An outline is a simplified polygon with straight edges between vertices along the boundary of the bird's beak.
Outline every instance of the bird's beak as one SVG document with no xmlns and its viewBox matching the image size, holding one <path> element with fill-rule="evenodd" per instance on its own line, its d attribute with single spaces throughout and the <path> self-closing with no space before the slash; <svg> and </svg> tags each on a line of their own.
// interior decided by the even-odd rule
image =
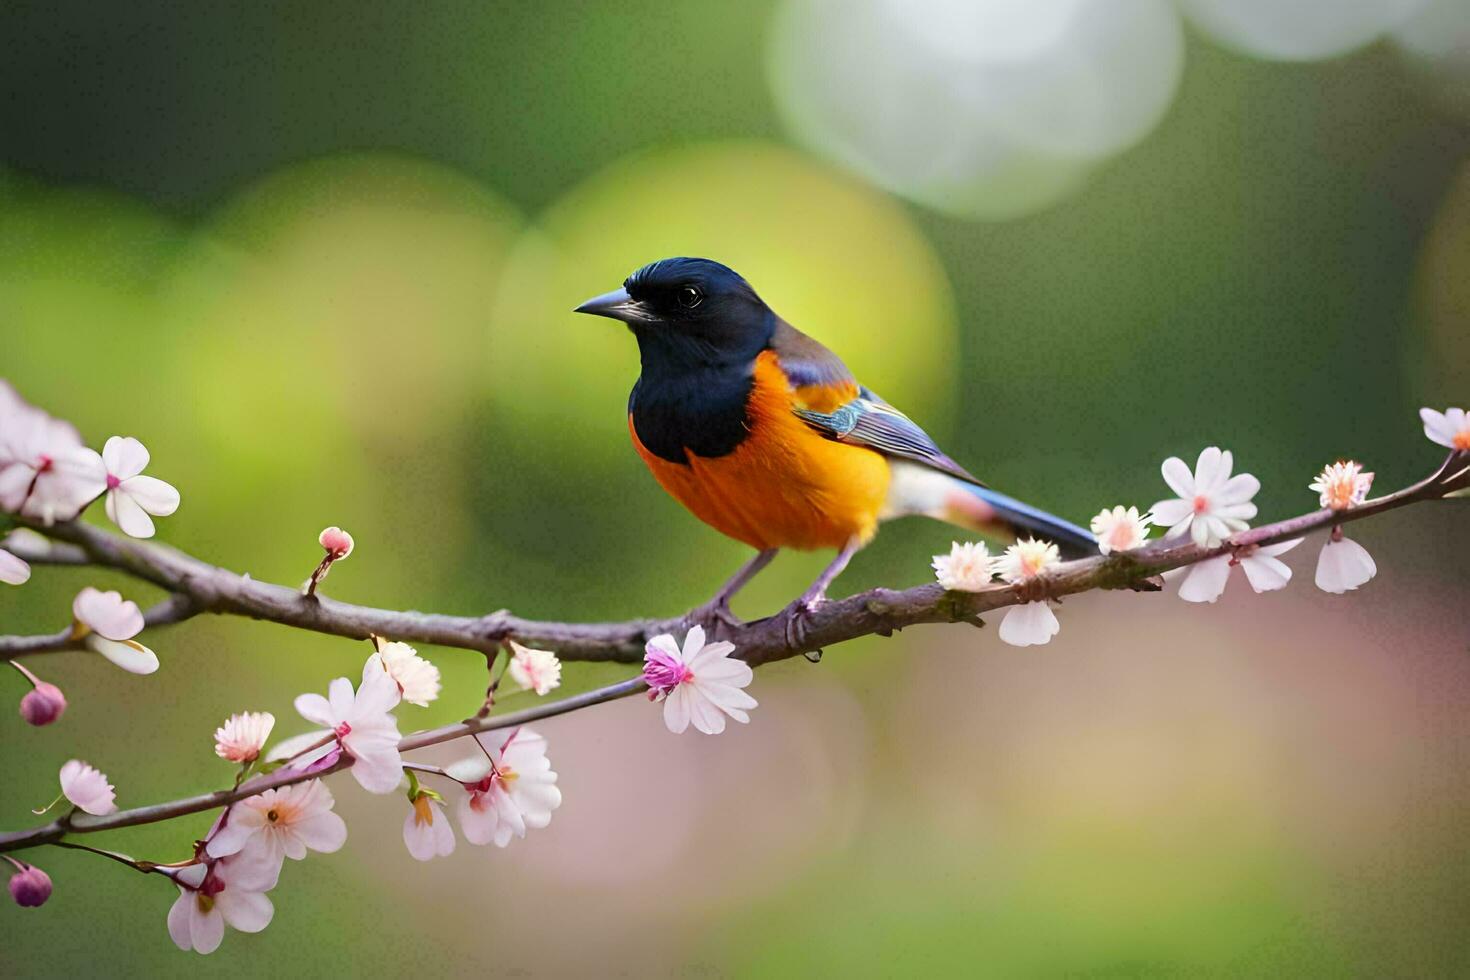
<svg viewBox="0 0 1470 980">
<path fill-rule="evenodd" d="M 625 289 L 619 289 L 591 298 L 575 308 L 573 312 L 603 316 L 627 322 L 644 318 L 642 309 L 630 296 Z"/>
</svg>

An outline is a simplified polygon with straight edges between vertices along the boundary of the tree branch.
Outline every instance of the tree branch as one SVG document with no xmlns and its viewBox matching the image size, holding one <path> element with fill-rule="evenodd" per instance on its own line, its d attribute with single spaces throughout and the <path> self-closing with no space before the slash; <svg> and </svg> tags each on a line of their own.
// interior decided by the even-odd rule
<svg viewBox="0 0 1470 980">
<path fill-rule="evenodd" d="M 1470 453 L 1456 452 L 1429 477 L 1409 487 L 1345 511 L 1319 510 L 1237 534 L 1216 548 L 1199 548 L 1187 539 L 1160 539 L 1134 552 L 1076 560 L 1058 565 L 1043 581 L 1019 585 L 998 583 L 974 593 L 947 593 L 935 583 L 898 590 L 880 588 L 823 604 L 808 619 L 801 643 L 791 643 L 782 615 L 733 626 L 698 609 L 680 617 L 585 624 L 525 620 L 504 610 L 475 617 L 392 610 L 356 605 L 253 579 L 204 562 L 162 544 L 125 538 L 77 521 L 36 530 L 82 550 L 95 565 L 118 569 L 172 592 L 170 598 L 148 610 L 145 620 L 149 627 L 168 625 L 205 612 L 243 616 L 360 641 L 374 635 L 397 640 L 493 653 L 506 638 L 555 651 L 563 661 L 640 662 L 649 637 L 701 624 L 711 637 L 734 642 L 742 658 L 754 665 L 785 659 L 866 635 L 886 635 L 909 626 L 941 622 L 976 622 L 984 612 L 1039 598 L 1054 598 L 1097 589 L 1141 588 L 1158 573 L 1254 545 L 1273 543 L 1470 488 Z M 0 636 L 0 656 L 8 658 L 76 648 L 81 644 L 61 633 L 38 637 Z"/>
<path fill-rule="evenodd" d="M 522 620 L 503 611 L 477 618 L 385 610 L 302 596 L 298 591 L 237 575 L 161 545 L 124 539 L 85 524 L 69 523 L 46 529 L 46 533 L 83 550 L 94 564 L 120 569 L 171 591 L 171 597 L 148 611 L 148 625 L 165 625 L 205 611 L 249 616 L 325 633 L 360 639 L 373 635 L 491 653 L 506 636 L 555 649 L 564 660 L 638 662 L 649 636 L 686 629 L 696 621 L 694 612 L 680 618 L 601 624 L 568 624 Z M 711 616 L 701 622 L 711 633 L 736 643 L 737 654 L 755 667 L 865 635 L 888 635 L 907 626 L 935 622 L 980 622 L 980 613 L 1016 604 L 1101 589 L 1142 588 L 1159 573 L 1222 555 L 1294 538 L 1418 502 L 1438 499 L 1470 489 L 1470 453 L 1454 452 L 1432 475 L 1409 487 L 1343 511 L 1319 510 L 1242 532 L 1211 549 L 1180 539 L 1160 539 L 1137 551 L 1063 563 L 1038 580 L 1018 585 L 995 584 L 973 593 L 947 592 L 933 583 L 902 590 L 876 589 L 822 605 L 812 614 L 802 643 L 793 645 L 781 615 L 732 627 Z M 221 807 L 264 791 L 320 777 L 353 765 L 345 753 L 333 766 L 312 773 L 284 768 L 227 789 L 98 817 L 75 813 L 29 830 L 0 834 L 0 852 L 59 842 L 66 836 L 158 822 Z M 500 717 L 477 718 L 404 737 L 398 747 L 404 752 L 487 731 L 509 728 L 635 694 L 647 688 L 640 676 Z M 0 637 L 0 653 L 11 657 L 70 648 L 68 633 L 37 637 Z"/>
</svg>

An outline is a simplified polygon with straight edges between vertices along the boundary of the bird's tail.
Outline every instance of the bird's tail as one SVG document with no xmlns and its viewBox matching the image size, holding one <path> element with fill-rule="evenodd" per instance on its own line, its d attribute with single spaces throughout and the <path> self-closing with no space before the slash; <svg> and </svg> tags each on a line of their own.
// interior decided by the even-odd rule
<svg viewBox="0 0 1470 980">
<path fill-rule="evenodd" d="M 884 517 L 919 514 L 989 535 L 1008 537 L 1031 535 L 1054 542 L 1065 557 L 1074 558 L 1097 554 L 1097 540 L 1090 532 L 1063 519 L 998 492 L 922 466 L 894 461 Z"/>
</svg>

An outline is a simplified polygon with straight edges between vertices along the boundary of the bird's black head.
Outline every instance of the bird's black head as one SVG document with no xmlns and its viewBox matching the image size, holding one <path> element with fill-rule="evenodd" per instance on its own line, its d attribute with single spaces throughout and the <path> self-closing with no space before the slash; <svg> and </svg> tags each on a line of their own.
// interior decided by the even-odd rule
<svg viewBox="0 0 1470 980">
<path fill-rule="evenodd" d="M 725 366 L 750 360 L 767 345 L 775 325 L 775 316 L 739 273 L 710 259 L 680 257 L 664 259 L 644 266 L 626 279 L 622 288 L 594 298 L 577 307 L 575 312 L 605 316 L 625 322 L 638 339 L 645 369 L 667 367 L 681 370 L 702 366 Z"/>
</svg>

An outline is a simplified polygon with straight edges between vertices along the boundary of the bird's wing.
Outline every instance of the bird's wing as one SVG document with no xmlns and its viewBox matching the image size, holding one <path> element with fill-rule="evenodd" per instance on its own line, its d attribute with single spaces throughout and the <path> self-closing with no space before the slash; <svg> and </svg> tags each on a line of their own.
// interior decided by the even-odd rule
<svg viewBox="0 0 1470 980">
<path fill-rule="evenodd" d="M 841 360 L 827 348 L 781 321 L 770 344 L 793 388 L 793 410 L 798 417 L 829 438 L 870 448 L 891 457 L 907 459 L 982 487 L 983 483 L 946 455 L 922 428 L 870 390 L 859 385 Z"/>
</svg>

